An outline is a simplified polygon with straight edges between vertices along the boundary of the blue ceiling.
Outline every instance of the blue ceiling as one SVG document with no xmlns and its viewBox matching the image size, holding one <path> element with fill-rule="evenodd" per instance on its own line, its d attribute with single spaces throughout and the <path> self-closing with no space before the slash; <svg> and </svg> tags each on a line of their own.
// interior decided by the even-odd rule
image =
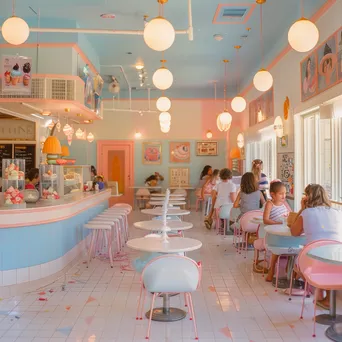
<svg viewBox="0 0 342 342">
<path fill-rule="evenodd" d="M 246 23 L 236 24 L 212 24 L 217 7 L 221 2 L 217 0 L 192 0 L 192 9 L 194 32 L 194 41 L 189 41 L 187 35 L 176 35 L 176 40 L 170 49 L 165 52 L 168 67 L 174 75 L 174 83 L 169 93 L 176 97 L 212 97 L 214 92 L 210 81 L 218 80 L 218 96 L 222 98 L 222 89 L 224 69 L 222 59 L 227 58 L 232 60 L 228 67 L 229 81 L 228 96 L 235 96 L 237 63 L 234 45 L 242 45 L 240 52 L 241 82 L 244 86 L 249 83 L 260 66 L 259 6 L 252 12 Z M 29 8 L 33 8 L 36 12 L 41 11 L 41 27 L 57 27 L 106 28 L 126 30 L 143 30 L 143 16 L 148 15 L 152 18 L 158 15 L 158 5 L 156 0 L 61 0 L 57 1 L 45 0 L 19 0 L 17 4 L 17 15 L 26 19 L 31 26 L 37 26 L 37 17 Z M 138 74 L 134 67 L 137 60 L 143 59 L 148 78 L 145 84 L 152 84 L 152 73 L 159 67 L 162 54 L 149 49 L 145 44 L 142 36 L 120 35 L 95 35 L 87 34 L 88 45 L 83 47 L 88 55 L 98 57 L 98 65 L 123 65 L 131 86 L 140 88 Z M 300 15 L 300 0 L 268 0 L 263 7 L 264 25 L 264 40 L 266 65 L 285 47 L 287 41 L 287 32 L 290 26 Z M 169 0 L 164 9 L 165 16 L 177 30 L 188 29 L 187 0 Z M 327 0 L 304 0 L 305 17 L 311 17 Z M 44 41 L 68 41 L 68 34 L 41 34 L 40 39 Z M 256 4 L 254 0 L 227 0 L 221 3 L 243 7 Z M 120 77 L 120 82 L 124 88 L 124 81 L 117 68 L 104 68 L 99 68 L 103 75 L 113 74 Z M 7 17 L 11 12 L 10 1 L 0 0 L 2 16 Z M 115 13 L 116 19 L 101 19 L 100 14 L 110 12 Z M 217 41 L 212 37 L 216 34 L 223 35 L 223 40 Z M 30 40 L 35 41 L 36 37 L 31 35 Z M 246 31 L 248 27 L 252 28 L 250 32 Z M 247 38 L 241 37 L 248 34 Z"/>
</svg>

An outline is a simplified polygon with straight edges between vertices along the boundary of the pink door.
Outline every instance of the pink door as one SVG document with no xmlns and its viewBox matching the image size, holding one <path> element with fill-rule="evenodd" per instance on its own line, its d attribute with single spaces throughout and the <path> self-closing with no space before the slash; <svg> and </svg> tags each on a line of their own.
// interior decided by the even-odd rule
<svg viewBox="0 0 342 342">
<path fill-rule="evenodd" d="M 111 197 L 110 201 L 110 205 L 119 202 L 129 203 L 129 204 L 133 205 L 133 196 L 134 192 L 129 188 L 134 185 L 134 141 L 129 141 L 102 140 L 97 142 L 97 169 L 99 174 L 103 174 L 106 181 L 110 183 L 114 181 L 118 182 L 118 192 L 123 195 L 119 197 Z"/>
</svg>

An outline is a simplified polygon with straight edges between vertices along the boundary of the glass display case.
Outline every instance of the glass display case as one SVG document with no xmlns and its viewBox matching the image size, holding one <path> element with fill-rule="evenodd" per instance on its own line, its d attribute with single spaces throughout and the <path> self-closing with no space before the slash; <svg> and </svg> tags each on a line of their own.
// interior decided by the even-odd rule
<svg viewBox="0 0 342 342">
<path fill-rule="evenodd" d="M 23 191 L 25 188 L 25 159 L 2 159 L 2 191 L 4 195 L 4 205 L 9 206 L 15 205 L 20 207 L 25 205 Z"/>
<path fill-rule="evenodd" d="M 57 200 L 63 196 L 73 194 L 78 192 L 83 191 L 83 184 L 90 180 L 91 180 L 90 166 L 59 165 L 51 165 L 41 164 L 40 167 L 40 190 L 41 198 L 44 199 Z"/>
</svg>

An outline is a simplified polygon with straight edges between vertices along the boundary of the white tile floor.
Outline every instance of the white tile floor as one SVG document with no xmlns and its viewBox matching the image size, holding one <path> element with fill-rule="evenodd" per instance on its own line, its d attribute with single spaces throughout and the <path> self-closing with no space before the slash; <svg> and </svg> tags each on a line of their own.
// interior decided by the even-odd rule
<svg viewBox="0 0 342 342">
<path fill-rule="evenodd" d="M 139 292 L 139 275 L 129 268 L 129 259 L 135 258 L 138 254 L 128 250 L 128 258 L 115 262 L 115 268 L 111 269 L 107 261 L 96 259 L 88 270 L 82 262 L 67 273 L 65 278 L 29 294 L 0 300 L 0 342 L 84 341 L 119 342 L 140 342 L 145 341 L 147 320 L 135 321 L 137 299 Z M 317 325 L 317 338 L 311 338 L 313 310 L 312 300 L 308 299 L 303 321 L 299 319 L 300 309 L 300 298 L 295 298 L 289 303 L 288 297 L 280 293 L 275 293 L 273 287 L 264 281 L 261 275 L 252 273 L 252 253 L 247 260 L 236 254 L 232 246 L 232 238 L 223 239 L 203 227 L 200 213 L 193 213 L 185 219 L 193 222 L 195 227 L 185 235 L 203 241 L 203 248 L 188 255 L 196 260 L 201 260 L 203 264 L 203 277 L 201 289 L 193 295 L 199 333 L 199 341 L 204 342 L 254 342 L 265 341 L 269 342 L 328 341 L 324 336 L 325 326 Z M 173 323 L 152 322 L 151 342 L 187 342 L 194 341 L 192 321 L 186 319 Z M 171 298 L 171 305 L 183 307 L 182 295 Z M 130 222 L 149 218 L 137 212 L 131 214 Z M 144 233 L 131 228 L 131 236 L 140 236 Z"/>
</svg>

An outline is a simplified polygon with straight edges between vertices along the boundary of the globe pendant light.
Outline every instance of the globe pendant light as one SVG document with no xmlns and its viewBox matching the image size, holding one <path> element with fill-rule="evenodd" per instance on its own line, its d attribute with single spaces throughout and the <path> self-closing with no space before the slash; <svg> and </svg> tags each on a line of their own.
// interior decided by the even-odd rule
<svg viewBox="0 0 342 342">
<path fill-rule="evenodd" d="M 170 130 L 170 126 L 166 127 L 162 127 L 161 125 L 161 132 L 166 133 L 168 133 Z"/>
<path fill-rule="evenodd" d="M 83 135 L 83 131 L 79 128 L 77 129 L 75 134 L 77 139 L 82 139 Z"/>
<path fill-rule="evenodd" d="M 159 119 L 160 123 L 165 122 L 170 122 L 171 120 L 171 115 L 167 112 L 163 112 L 159 115 Z"/>
<path fill-rule="evenodd" d="M 316 25 L 308 19 L 304 17 L 304 9 L 303 0 L 301 0 L 301 7 L 302 15 L 301 19 L 297 20 L 290 28 L 288 32 L 288 39 L 289 43 L 293 49 L 299 52 L 307 52 L 313 49 L 317 45 L 319 38 L 319 31 Z"/>
<path fill-rule="evenodd" d="M 171 103 L 170 99 L 164 96 L 163 96 L 157 99 L 156 106 L 159 111 L 163 112 L 167 112 L 171 107 Z"/>
<path fill-rule="evenodd" d="M 237 137 L 237 145 L 239 148 L 243 148 L 244 146 L 244 137 L 242 133 L 239 133 Z"/>
<path fill-rule="evenodd" d="M 255 75 L 253 79 L 253 83 L 256 89 L 260 91 L 264 92 L 270 89 L 273 85 L 273 78 L 271 74 L 265 69 L 261 68 Z M 262 5 L 267 2 L 265 1 L 267 0 L 256 0 L 256 3 L 260 5 L 260 35 L 261 55 L 262 65 L 264 65 L 264 55 L 263 36 L 263 28 L 262 9 Z"/>
<path fill-rule="evenodd" d="M 173 82 L 173 76 L 171 72 L 165 67 L 164 66 L 164 62 L 165 64 L 166 60 L 161 60 L 162 64 L 162 68 L 157 69 L 153 75 L 152 80 L 155 87 L 161 90 L 165 90 L 171 87 L 171 86 Z"/>
<path fill-rule="evenodd" d="M 22 19 L 16 16 L 15 15 L 15 0 L 12 0 L 12 17 L 8 18 L 2 25 L 1 29 L 4 40 L 10 44 L 15 45 L 19 45 L 24 43 L 28 39 L 30 31 L 28 24 Z"/>
<path fill-rule="evenodd" d="M 71 131 L 72 131 L 72 127 L 67 123 L 63 128 L 63 132 L 66 136 L 70 135 Z"/>
<path fill-rule="evenodd" d="M 232 119 L 232 118 L 231 114 L 227 111 L 226 106 L 226 97 L 227 77 L 227 63 L 230 61 L 226 60 L 222 60 L 225 64 L 225 75 L 224 94 L 224 110 L 222 113 L 218 115 L 217 120 L 217 126 L 220 131 L 228 131 L 231 125 Z"/>
<path fill-rule="evenodd" d="M 143 35 L 145 43 L 153 50 L 158 51 L 164 51 L 171 47 L 174 42 L 175 38 L 175 31 L 172 25 L 169 21 L 164 18 L 164 4 L 168 2 L 168 0 L 157 0 L 159 4 L 159 16 L 153 19 L 149 22 L 147 22 L 147 16 L 144 16 L 145 22 L 145 26 Z"/>
<path fill-rule="evenodd" d="M 238 95 L 235 97 L 234 97 L 231 103 L 231 106 L 234 111 L 238 113 L 239 113 L 243 112 L 246 108 L 247 104 L 245 100 L 242 96 Z M 239 93 L 240 88 L 239 85 L 240 74 L 239 61 L 238 52 L 241 47 L 241 46 L 238 45 L 234 47 L 236 49 L 237 53 L 237 64 L 238 62 L 237 71 L 237 92 Z"/>
</svg>

